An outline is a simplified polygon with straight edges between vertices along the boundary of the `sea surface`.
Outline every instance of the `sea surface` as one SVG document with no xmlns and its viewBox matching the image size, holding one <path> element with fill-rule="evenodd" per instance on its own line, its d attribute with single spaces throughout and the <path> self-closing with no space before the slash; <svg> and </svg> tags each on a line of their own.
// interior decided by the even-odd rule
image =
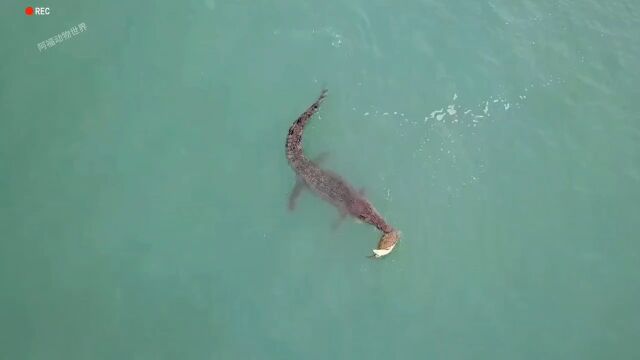
<svg viewBox="0 0 640 360">
<path fill-rule="evenodd" d="M 441 1 L 432 0 L 222 1 L 60 1 L 32 4 L 11 0 L 0 4 L 0 360 L 93 359 L 640 359 L 640 2 L 631 0 Z M 338 211 L 306 192 L 293 213 L 286 206 L 295 178 L 283 152 L 289 125 L 327 86 L 330 94 L 305 133 L 305 149 L 310 158 L 328 150 L 326 165 L 362 189 L 389 223 L 404 233 L 392 255 L 378 261 L 368 259 L 380 236 L 373 227 L 348 221 L 333 231 Z M 50 7 L 50 16 L 25 16 L 28 5 Z"/>
</svg>

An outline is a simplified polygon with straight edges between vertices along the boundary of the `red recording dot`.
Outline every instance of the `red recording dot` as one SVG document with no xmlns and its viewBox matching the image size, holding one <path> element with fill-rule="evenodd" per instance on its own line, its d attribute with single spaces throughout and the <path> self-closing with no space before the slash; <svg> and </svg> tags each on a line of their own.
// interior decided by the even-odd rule
<svg viewBox="0 0 640 360">
<path fill-rule="evenodd" d="M 30 6 L 25 8 L 25 14 L 29 16 L 30 16 L 34 14 L 34 11 L 33 7 Z"/>
</svg>

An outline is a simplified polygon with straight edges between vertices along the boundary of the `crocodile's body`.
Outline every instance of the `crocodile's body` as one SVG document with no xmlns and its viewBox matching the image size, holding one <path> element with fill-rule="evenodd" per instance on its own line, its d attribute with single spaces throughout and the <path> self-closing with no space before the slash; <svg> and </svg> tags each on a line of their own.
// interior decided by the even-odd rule
<svg viewBox="0 0 640 360">
<path fill-rule="evenodd" d="M 290 199 L 290 207 L 295 206 L 295 199 L 299 194 L 303 187 L 307 187 L 322 198 L 336 207 L 344 217 L 348 215 L 374 226 L 384 233 L 378 245 L 378 249 L 374 250 L 376 257 L 384 256 L 392 250 L 399 238 L 399 232 L 389 225 L 362 192 L 357 190 L 336 173 L 323 169 L 304 155 L 302 141 L 304 129 L 312 117 L 318 110 L 320 105 L 326 96 L 327 91 L 323 90 L 317 100 L 302 113 L 289 129 L 286 144 L 286 153 L 288 161 L 298 177 L 298 181 Z"/>
</svg>

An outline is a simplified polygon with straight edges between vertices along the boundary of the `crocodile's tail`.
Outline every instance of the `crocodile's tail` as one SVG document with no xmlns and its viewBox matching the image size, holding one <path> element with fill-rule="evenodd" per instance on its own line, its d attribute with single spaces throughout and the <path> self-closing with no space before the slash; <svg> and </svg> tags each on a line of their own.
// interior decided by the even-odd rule
<svg viewBox="0 0 640 360">
<path fill-rule="evenodd" d="M 315 102 L 308 107 L 298 118 L 292 125 L 289 130 L 286 142 L 286 153 L 289 163 L 293 164 L 294 161 L 299 158 L 304 157 L 302 143 L 302 139 L 304 128 L 311 118 L 318 110 L 327 93 L 327 89 L 323 89 L 320 95 Z"/>
</svg>

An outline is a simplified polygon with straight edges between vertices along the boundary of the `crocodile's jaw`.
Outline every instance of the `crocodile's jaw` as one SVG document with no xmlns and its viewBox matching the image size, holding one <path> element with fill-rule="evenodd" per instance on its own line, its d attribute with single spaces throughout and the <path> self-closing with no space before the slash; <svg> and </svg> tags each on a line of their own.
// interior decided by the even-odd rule
<svg viewBox="0 0 640 360">
<path fill-rule="evenodd" d="M 392 252 L 392 251 L 396 245 L 400 238 L 401 234 L 398 230 L 383 234 L 378 244 L 377 248 L 372 250 L 374 254 L 373 257 L 376 258 L 380 258 L 387 255 Z"/>
</svg>

